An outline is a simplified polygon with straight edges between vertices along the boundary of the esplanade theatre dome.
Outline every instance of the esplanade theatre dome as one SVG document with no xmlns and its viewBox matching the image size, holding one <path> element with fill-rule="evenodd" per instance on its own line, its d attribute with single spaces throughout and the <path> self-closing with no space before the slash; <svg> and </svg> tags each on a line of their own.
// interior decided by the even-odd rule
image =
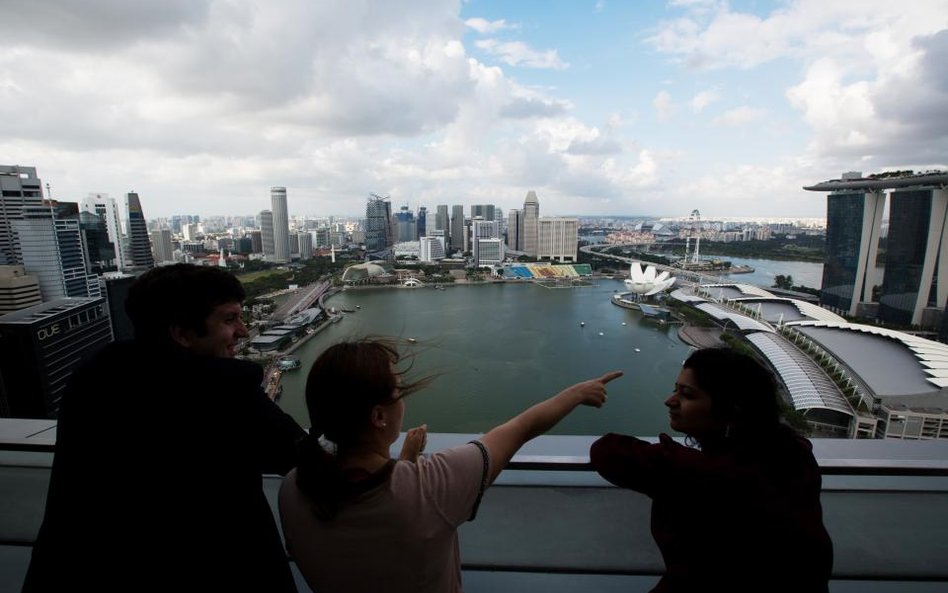
<svg viewBox="0 0 948 593">
<path fill-rule="evenodd" d="M 381 266 L 375 263 L 367 262 L 368 263 L 357 264 L 346 268 L 342 277 L 343 282 L 353 283 L 367 280 L 375 277 L 382 276 L 387 274 L 386 270 Z"/>
</svg>

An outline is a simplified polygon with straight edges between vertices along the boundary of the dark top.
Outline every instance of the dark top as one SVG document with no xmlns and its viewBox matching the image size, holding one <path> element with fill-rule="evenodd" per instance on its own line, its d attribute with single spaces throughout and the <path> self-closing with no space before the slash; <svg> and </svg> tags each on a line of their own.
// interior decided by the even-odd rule
<svg viewBox="0 0 948 593">
<path fill-rule="evenodd" d="M 823 525 L 820 499 L 821 477 L 808 440 L 788 435 L 745 455 L 729 451 L 711 453 L 684 446 L 663 434 L 655 445 L 629 436 L 609 434 L 593 443 L 590 454 L 593 467 L 610 483 L 646 494 L 652 498 L 651 532 L 665 560 L 666 572 L 653 591 L 662 592 L 699 591 L 827 591 L 832 564 L 832 543 Z"/>
<path fill-rule="evenodd" d="M 278 530 L 262 489 L 262 473 L 287 473 L 296 463 L 295 441 L 306 435 L 296 422 L 267 398 L 261 388 L 262 368 L 247 361 L 196 356 L 181 349 L 155 349 L 132 342 L 112 343 L 73 374 L 63 397 L 45 515 L 34 549 L 23 591 L 203 590 L 296 591 Z"/>
</svg>

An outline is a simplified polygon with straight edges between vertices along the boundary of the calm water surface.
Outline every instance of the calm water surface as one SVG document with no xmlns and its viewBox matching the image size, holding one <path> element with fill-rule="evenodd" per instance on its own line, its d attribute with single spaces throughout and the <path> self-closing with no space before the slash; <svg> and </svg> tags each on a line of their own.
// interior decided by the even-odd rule
<svg viewBox="0 0 948 593">
<path fill-rule="evenodd" d="M 340 340 L 371 334 L 413 338 L 419 351 L 414 370 L 420 373 L 440 373 L 433 385 L 409 398 L 405 427 L 427 423 L 430 431 L 473 433 L 486 431 L 522 410 L 569 385 L 618 368 L 627 374 L 609 385 L 609 403 L 602 409 L 580 408 L 559 425 L 552 434 L 598 434 L 619 431 L 651 436 L 669 430 L 664 402 L 690 348 L 677 338 L 677 325 L 660 325 L 643 319 L 641 313 L 614 306 L 610 301 L 614 292 L 624 289 L 620 280 L 599 279 L 593 287 L 550 289 L 528 284 L 455 285 L 444 290 L 395 288 L 348 290 L 329 299 L 328 307 L 359 309 L 324 330 L 295 352 L 303 361 L 302 369 L 284 374 L 280 405 L 305 426 L 309 426 L 303 395 L 307 371 L 313 360 L 328 346 Z"/>
</svg>

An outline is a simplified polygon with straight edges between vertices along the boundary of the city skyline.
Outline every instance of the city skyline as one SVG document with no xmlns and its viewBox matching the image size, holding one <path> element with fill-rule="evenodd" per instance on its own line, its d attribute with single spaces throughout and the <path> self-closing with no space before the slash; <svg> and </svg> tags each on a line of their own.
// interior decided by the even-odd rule
<svg viewBox="0 0 948 593">
<path fill-rule="evenodd" d="M 527 191 L 536 191 L 546 215 L 676 217 L 697 209 L 708 217 L 824 217 L 825 203 L 801 187 L 851 171 L 944 168 L 948 145 L 948 104 L 941 64 L 948 51 L 948 0 L 928 0 L 900 5 L 880 0 L 824 3 L 808 0 L 769 3 L 675 0 L 664 3 L 550 2 L 541 6 L 481 0 L 416 3 L 225 3 L 203 2 L 100 3 L 92 6 L 20 2 L 7 13 L 8 30 L 0 44 L 0 111 L 7 125 L 0 149 L 7 162 L 36 167 L 55 200 L 78 201 L 90 193 L 140 194 L 150 219 L 187 211 L 204 216 L 262 210 L 271 186 L 286 186 L 296 215 L 359 215 L 368 192 L 391 196 L 393 206 L 492 203 L 506 211 L 520 206 Z"/>
</svg>

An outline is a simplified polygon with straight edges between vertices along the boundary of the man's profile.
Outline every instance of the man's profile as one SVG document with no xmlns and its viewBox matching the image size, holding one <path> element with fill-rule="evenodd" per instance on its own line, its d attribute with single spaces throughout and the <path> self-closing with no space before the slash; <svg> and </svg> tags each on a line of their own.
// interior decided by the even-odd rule
<svg viewBox="0 0 948 593">
<path fill-rule="evenodd" d="M 240 314 L 244 292 L 237 278 L 218 268 L 179 264 L 146 271 L 132 286 L 125 306 L 135 331 L 135 340 L 110 344 L 73 374 L 63 397 L 45 515 L 23 591 L 95 590 L 236 590 L 295 591 L 280 536 L 262 489 L 262 473 L 285 473 L 295 465 L 295 443 L 306 433 L 263 394 L 261 366 L 233 358 L 239 341 L 248 335 Z"/>
</svg>

